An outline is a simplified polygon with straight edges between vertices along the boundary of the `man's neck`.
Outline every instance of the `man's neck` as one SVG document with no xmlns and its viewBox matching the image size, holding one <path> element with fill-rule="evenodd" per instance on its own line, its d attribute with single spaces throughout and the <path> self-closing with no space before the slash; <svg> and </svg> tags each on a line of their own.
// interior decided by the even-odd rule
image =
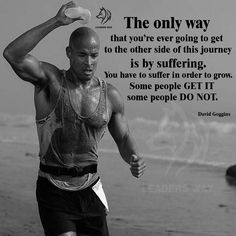
<svg viewBox="0 0 236 236">
<path fill-rule="evenodd" d="M 93 78 L 86 80 L 80 79 L 73 70 L 73 69 L 70 68 L 66 73 L 67 77 L 66 75 L 67 80 L 68 80 L 77 88 L 85 89 L 89 89 L 92 86 L 93 82 Z"/>
</svg>

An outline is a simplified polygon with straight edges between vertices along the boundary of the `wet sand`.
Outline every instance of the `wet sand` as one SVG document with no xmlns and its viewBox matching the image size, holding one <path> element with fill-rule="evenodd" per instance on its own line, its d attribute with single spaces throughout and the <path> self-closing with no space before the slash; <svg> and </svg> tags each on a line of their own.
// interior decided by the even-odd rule
<svg viewBox="0 0 236 236">
<path fill-rule="evenodd" d="M 151 235 L 170 236 L 174 235 L 181 236 L 189 235 L 216 236 L 234 236 L 236 231 L 236 182 L 227 182 L 225 178 L 225 169 L 207 166 L 187 165 L 166 162 L 150 159 L 145 159 L 148 167 L 144 176 L 140 179 L 133 178 L 129 172 L 129 168 L 117 154 L 100 153 L 100 169 L 104 190 L 107 196 L 110 209 L 108 216 L 108 222 L 111 236 L 136 236 Z M 35 196 L 35 182 L 37 178 L 38 160 L 37 153 L 39 148 L 35 145 L 17 144 L 12 144 L 0 143 L 0 236 L 44 235 L 37 211 L 37 206 Z"/>
</svg>

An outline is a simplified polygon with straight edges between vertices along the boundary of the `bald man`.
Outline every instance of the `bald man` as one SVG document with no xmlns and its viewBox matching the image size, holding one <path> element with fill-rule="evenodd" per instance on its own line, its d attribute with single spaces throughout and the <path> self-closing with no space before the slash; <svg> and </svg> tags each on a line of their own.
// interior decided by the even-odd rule
<svg viewBox="0 0 236 236">
<path fill-rule="evenodd" d="M 100 43 L 98 35 L 91 29 L 86 27 L 77 28 L 71 35 L 66 52 L 70 62 L 70 69 L 62 70 L 51 64 L 38 60 L 29 53 L 44 37 L 56 28 L 81 20 L 81 18 L 73 19 L 69 18 L 64 14 L 66 9 L 75 6 L 74 2 L 69 2 L 61 7 L 56 16 L 26 32 L 9 44 L 4 51 L 4 56 L 18 76 L 22 79 L 34 85 L 34 98 L 36 113 L 36 123 L 39 140 L 40 153 L 39 151 L 40 163 L 37 183 L 36 194 L 40 217 L 46 236 L 66 236 L 87 235 L 102 236 L 109 235 L 106 219 L 108 208 L 106 199 L 97 170 L 98 155 L 97 151 L 98 145 L 107 127 L 117 145 L 122 158 L 129 164 L 132 175 L 138 178 L 143 175 L 145 168 L 144 160 L 139 156 L 133 139 L 130 133 L 124 111 L 123 101 L 117 89 L 94 75 L 97 67 Z"/>
</svg>

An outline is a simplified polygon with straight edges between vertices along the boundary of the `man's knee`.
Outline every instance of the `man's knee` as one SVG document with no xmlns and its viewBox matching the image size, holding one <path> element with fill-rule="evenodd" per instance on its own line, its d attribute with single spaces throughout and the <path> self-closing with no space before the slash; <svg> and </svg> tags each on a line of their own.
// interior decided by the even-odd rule
<svg viewBox="0 0 236 236">
<path fill-rule="evenodd" d="M 68 232 L 58 235 L 59 236 L 77 236 L 76 232 L 74 232 L 70 231 L 72 232 Z"/>
</svg>

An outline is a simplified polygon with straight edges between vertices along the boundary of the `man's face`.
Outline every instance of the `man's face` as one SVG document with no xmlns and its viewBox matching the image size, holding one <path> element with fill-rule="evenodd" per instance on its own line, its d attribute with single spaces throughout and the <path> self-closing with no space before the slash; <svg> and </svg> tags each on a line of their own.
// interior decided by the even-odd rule
<svg viewBox="0 0 236 236">
<path fill-rule="evenodd" d="M 79 39 L 74 41 L 67 50 L 67 54 L 70 60 L 70 66 L 73 71 L 78 78 L 79 79 L 84 80 L 88 80 L 92 79 L 96 70 L 98 61 L 99 49 L 99 41 L 96 37 L 90 36 L 90 37 Z"/>
</svg>

